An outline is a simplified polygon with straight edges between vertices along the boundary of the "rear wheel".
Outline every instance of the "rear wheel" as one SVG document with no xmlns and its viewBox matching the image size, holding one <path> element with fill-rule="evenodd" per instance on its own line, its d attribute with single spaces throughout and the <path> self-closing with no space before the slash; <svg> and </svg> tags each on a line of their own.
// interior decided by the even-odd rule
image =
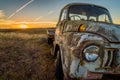
<svg viewBox="0 0 120 80">
<path fill-rule="evenodd" d="M 48 44 L 51 45 L 53 44 L 53 38 L 48 38 Z"/>
<path fill-rule="evenodd" d="M 50 52 L 52 56 L 53 54 L 54 47 L 53 42 L 53 38 L 48 38 L 48 43 L 50 48 Z"/>
<path fill-rule="evenodd" d="M 54 47 L 53 45 L 50 45 L 50 52 L 53 57 L 54 55 L 53 53 Z"/>
</svg>

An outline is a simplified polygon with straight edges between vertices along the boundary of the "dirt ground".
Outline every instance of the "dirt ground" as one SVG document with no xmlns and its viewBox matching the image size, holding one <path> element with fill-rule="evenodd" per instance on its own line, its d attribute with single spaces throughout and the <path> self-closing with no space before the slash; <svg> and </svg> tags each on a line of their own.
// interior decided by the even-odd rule
<svg viewBox="0 0 120 80">
<path fill-rule="evenodd" d="M 4 31 L 0 32 L 0 80 L 55 80 L 55 78 L 54 71 L 55 73 L 54 59 L 50 54 L 49 45 L 48 47 L 46 36 L 46 29 L 30 29 L 30 30 L 6 31 L 8 32 Z"/>
<path fill-rule="evenodd" d="M 27 29 L 23 30 L 0 30 L 0 80 L 56 80 L 55 77 L 55 60 L 50 54 L 49 45 L 47 44 L 46 29 Z M 117 78 L 116 75 L 113 79 L 113 76 L 109 75 L 107 75 L 101 80 L 118 80 L 119 76 Z"/>
</svg>

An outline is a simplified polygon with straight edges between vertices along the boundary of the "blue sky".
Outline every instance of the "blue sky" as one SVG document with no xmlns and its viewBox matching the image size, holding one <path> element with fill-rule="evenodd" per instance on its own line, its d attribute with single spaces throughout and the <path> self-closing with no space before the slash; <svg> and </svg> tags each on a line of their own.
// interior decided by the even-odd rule
<svg viewBox="0 0 120 80">
<path fill-rule="evenodd" d="M 114 22 L 118 24 L 120 24 L 120 0 L 0 0 L 0 21 L 8 21 L 23 22 L 21 21 L 26 22 L 37 22 L 35 21 L 40 22 L 57 22 L 61 8 L 63 8 L 66 4 L 74 2 L 85 3 L 90 3 L 100 5 L 105 7 L 109 10 Z"/>
</svg>

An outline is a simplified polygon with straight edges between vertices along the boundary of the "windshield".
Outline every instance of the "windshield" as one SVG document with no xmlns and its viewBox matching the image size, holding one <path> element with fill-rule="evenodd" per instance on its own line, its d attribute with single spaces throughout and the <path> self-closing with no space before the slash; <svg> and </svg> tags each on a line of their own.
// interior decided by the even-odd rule
<svg viewBox="0 0 120 80">
<path fill-rule="evenodd" d="M 69 19 L 72 20 L 83 20 L 96 21 L 103 22 L 112 23 L 112 21 L 110 17 L 109 13 L 107 9 L 95 6 L 89 5 L 74 5 L 70 7 L 69 12 Z"/>
</svg>

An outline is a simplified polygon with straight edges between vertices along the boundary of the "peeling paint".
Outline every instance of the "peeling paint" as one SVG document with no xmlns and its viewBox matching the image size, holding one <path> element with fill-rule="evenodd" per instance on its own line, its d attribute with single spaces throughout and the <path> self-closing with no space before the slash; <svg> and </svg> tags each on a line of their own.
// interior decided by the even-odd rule
<svg viewBox="0 0 120 80">
<path fill-rule="evenodd" d="M 62 50 L 61 52 L 63 61 L 63 71 L 72 78 L 87 78 L 88 73 L 91 72 L 98 74 L 100 73 L 102 74 L 106 73 L 111 74 L 120 74 L 120 27 L 119 27 L 116 25 L 109 23 L 102 22 L 98 22 L 86 20 L 75 20 L 77 21 L 71 20 L 67 20 L 67 17 L 65 21 L 64 19 L 62 23 L 66 25 L 61 25 L 62 21 L 59 21 L 56 29 L 55 36 L 55 44 L 59 45 Z M 89 51 L 87 52 L 91 52 L 88 54 L 92 54 L 94 51 L 99 57 L 94 61 L 89 61 L 85 58 L 83 50 L 92 45 L 97 46 L 99 49 L 98 54 L 93 48 Z M 85 31 L 79 31 L 79 29 L 80 25 L 84 25 L 86 26 Z M 66 9 L 70 7 L 71 6 L 68 6 L 64 8 Z"/>
</svg>

